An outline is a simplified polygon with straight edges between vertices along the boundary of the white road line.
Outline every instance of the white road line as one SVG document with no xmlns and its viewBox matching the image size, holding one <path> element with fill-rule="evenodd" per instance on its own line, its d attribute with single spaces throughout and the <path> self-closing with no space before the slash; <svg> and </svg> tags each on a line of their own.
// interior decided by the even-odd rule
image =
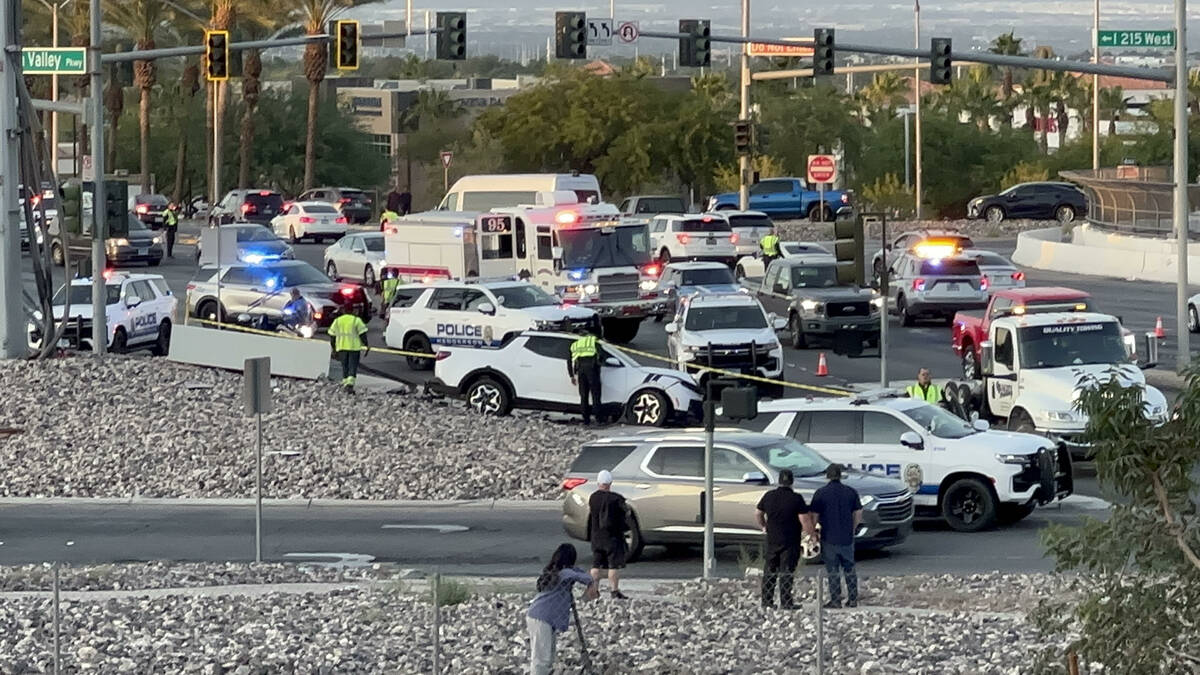
<svg viewBox="0 0 1200 675">
<path fill-rule="evenodd" d="M 468 526 L 437 524 L 384 524 L 381 529 L 431 530 L 435 530 L 440 534 L 459 532 L 464 532 L 469 530 Z"/>
</svg>

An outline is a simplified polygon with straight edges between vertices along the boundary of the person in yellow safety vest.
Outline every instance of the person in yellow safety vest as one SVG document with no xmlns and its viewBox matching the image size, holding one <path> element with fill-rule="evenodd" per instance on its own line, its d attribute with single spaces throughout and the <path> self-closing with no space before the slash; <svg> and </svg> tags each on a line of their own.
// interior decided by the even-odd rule
<svg viewBox="0 0 1200 675">
<path fill-rule="evenodd" d="M 389 308 L 399 284 L 399 280 L 395 272 L 386 268 L 383 272 L 383 277 L 380 284 L 381 296 L 381 301 L 380 316 L 386 319 Z"/>
<path fill-rule="evenodd" d="M 931 382 L 931 371 L 927 368 L 921 368 L 918 373 L 917 383 L 907 387 L 907 393 L 910 398 L 922 400 L 936 405 L 941 403 L 942 399 L 942 389 Z"/>
<path fill-rule="evenodd" d="M 603 423 L 599 354 L 596 335 L 586 329 L 582 329 L 580 337 L 570 345 L 570 358 L 568 362 L 568 371 L 572 384 L 578 386 L 582 416 L 584 425 L 590 425 L 593 411 L 598 423 Z"/>
<path fill-rule="evenodd" d="M 168 258 L 173 258 L 173 250 L 177 233 L 178 219 L 176 212 L 178 206 L 172 201 L 164 212 L 164 223 L 166 231 L 166 254 Z"/>
<path fill-rule="evenodd" d="M 343 375 L 342 384 L 349 392 L 354 390 L 359 360 L 364 351 L 369 351 L 366 335 L 369 329 L 358 315 L 348 310 L 335 310 L 336 316 L 328 330 L 332 347 L 341 366 Z"/>
<path fill-rule="evenodd" d="M 764 270 L 769 266 L 771 262 L 779 257 L 779 238 L 775 232 L 775 228 L 772 226 L 767 234 L 760 239 L 759 244 L 762 251 Z"/>
<path fill-rule="evenodd" d="M 381 214 L 380 223 L 380 230 L 387 233 L 389 224 L 393 224 L 400 219 L 400 215 L 394 211 L 385 209 Z"/>
</svg>

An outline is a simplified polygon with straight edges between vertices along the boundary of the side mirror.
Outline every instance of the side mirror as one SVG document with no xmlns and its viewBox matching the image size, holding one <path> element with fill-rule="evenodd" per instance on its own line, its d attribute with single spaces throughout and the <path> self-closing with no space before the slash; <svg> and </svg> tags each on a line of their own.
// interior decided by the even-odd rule
<svg viewBox="0 0 1200 675">
<path fill-rule="evenodd" d="M 990 423 L 986 420 L 975 418 L 972 423 L 972 427 L 977 431 L 982 432 L 987 432 L 990 428 Z"/>
<path fill-rule="evenodd" d="M 885 250 L 890 251 L 892 250 L 893 246 L 893 245 L 889 243 L 885 245 Z"/>
<path fill-rule="evenodd" d="M 134 295 L 129 295 L 126 300 L 126 306 L 132 308 L 138 305 L 143 301 L 138 296 Z"/>
<path fill-rule="evenodd" d="M 994 375 L 994 349 L 993 344 L 989 341 L 985 341 L 981 343 L 980 366 L 980 371 L 983 376 L 988 377 Z"/>
<path fill-rule="evenodd" d="M 490 315 L 494 315 L 496 311 L 495 305 L 486 302 L 478 305 L 478 310 L 481 314 Z"/>
<path fill-rule="evenodd" d="M 556 261 L 561 261 L 564 254 L 562 246 L 555 246 L 551 248 L 552 252 L 552 259 Z"/>
<path fill-rule="evenodd" d="M 614 357 L 610 357 L 604 358 L 603 365 L 610 367 L 621 367 L 622 363 Z"/>
<path fill-rule="evenodd" d="M 782 330 L 786 328 L 788 324 L 788 320 L 784 318 L 775 316 L 773 313 L 769 318 L 773 326 L 774 330 Z"/>
<path fill-rule="evenodd" d="M 252 323 L 253 319 L 251 315 L 247 313 L 242 313 L 237 316 L 237 322 L 241 324 L 247 324 Z"/>
<path fill-rule="evenodd" d="M 668 334 L 675 334 L 678 330 L 678 326 L 676 322 L 670 322 L 664 326 L 664 332 Z"/>
<path fill-rule="evenodd" d="M 744 483 L 753 484 L 765 485 L 769 484 L 769 481 L 763 473 L 758 471 L 743 473 L 742 480 Z"/>
<path fill-rule="evenodd" d="M 915 450 L 924 450 L 924 442 L 922 437 L 914 431 L 905 431 L 900 437 L 900 444 L 905 447 Z"/>
</svg>

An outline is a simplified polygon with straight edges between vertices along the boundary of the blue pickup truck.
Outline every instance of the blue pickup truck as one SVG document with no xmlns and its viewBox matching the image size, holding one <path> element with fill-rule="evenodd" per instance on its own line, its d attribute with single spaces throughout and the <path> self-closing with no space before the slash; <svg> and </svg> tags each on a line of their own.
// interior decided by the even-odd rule
<svg viewBox="0 0 1200 675">
<path fill-rule="evenodd" d="M 782 177 L 761 180 L 750 188 L 749 209 L 764 212 L 772 216 L 790 218 L 809 218 L 814 221 L 833 221 L 837 212 L 842 208 L 850 206 L 850 192 L 838 190 L 825 190 L 824 195 L 824 214 L 821 209 L 820 193 L 814 189 L 809 189 L 804 178 Z M 739 209 L 739 196 L 737 192 L 713 195 L 708 204 L 708 211 L 733 210 Z"/>
</svg>

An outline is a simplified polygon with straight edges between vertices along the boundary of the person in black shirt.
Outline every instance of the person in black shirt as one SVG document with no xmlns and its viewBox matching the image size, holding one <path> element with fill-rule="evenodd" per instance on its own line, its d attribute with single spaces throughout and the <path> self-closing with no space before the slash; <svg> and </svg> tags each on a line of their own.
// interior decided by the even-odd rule
<svg viewBox="0 0 1200 675">
<path fill-rule="evenodd" d="M 825 607 L 832 609 L 841 607 L 841 581 L 839 570 L 845 576 L 847 596 L 847 607 L 857 607 L 858 591 L 854 557 L 854 534 L 862 521 L 862 505 L 857 491 L 841 483 L 842 466 L 835 463 L 826 468 L 827 484 L 815 492 L 810 511 L 819 518 L 822 538 L 822 555 L 828 577 L 830 598 Z"/>
<path fill-rule="evenodd" d="M 388 211 L 394 212 L 400 215 L 406 215 L 411 212 L 412 198 L 411 192 L 406 186 L 402 191 L 399 185 L 398 185 L 386 195 L 386 206 Z"/>
<path fill-rule="evenodd" d="M 627 517 L 628 507 L 623 496 L 610 490 L 614 478 L 609 470 L 601 470 L 598 475 L 599 489 L 589 498 L 589 521 L 590 541 L 593 552 L 593 564 L 590 573 L 598 585 L 602 570 L 607 570 L 613 599 L 628 599 L 619 590 L 619 570 L 625 567 L 626 549 L 625 534 L 630 528 Z"/>
<path fill-rule="evenodd" d="M 800 557 L 802 531 L 811 531 L 812 527 L 808 514 L 809 510 L 802 496 L 792 490 L 794 479 L 793 472 L 783 468 L 779 473 L 779 487 L 764 494 L 757 506 L 756 519 L 759 526 L 766 534 L 767 543 L 765 564 L 761 588 L 761 602 L 764 607 L 775 607 L 775 588 L 779 586 L 779 606 L 784 609 L 793 609 L 793 576 Z"/>
</svg>

